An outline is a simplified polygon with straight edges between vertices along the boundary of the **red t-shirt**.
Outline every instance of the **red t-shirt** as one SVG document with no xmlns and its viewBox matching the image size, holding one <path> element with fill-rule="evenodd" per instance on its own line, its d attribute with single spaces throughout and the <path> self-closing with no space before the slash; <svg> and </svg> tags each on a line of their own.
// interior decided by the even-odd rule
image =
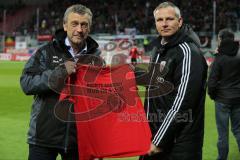
<svg viewBox="0 0 240 160">
<path fill-rule="evenodd" d="M 77 130 L 77 132 L 79 155 L 80 160 L 88 160 L 97 157 L 126 157 L 146 154 L 150 147 L 151 141 L 151 134 L 142 103 L 140 98 L 137 93 L 137 89 L 134 74 L 130 66 L 126 64 L 113 67 L 104 67 L 106 68 L 83 65 L 79 65 L 77 69 L 75 77 L 71 80 L 75 86 L 68 90 L 71 94 L 71 99 L 75 104 L 74 108 Z M 63 99 L 70 96 L 66 92 L 61 95 L 61 99 Z"/>
</svg>

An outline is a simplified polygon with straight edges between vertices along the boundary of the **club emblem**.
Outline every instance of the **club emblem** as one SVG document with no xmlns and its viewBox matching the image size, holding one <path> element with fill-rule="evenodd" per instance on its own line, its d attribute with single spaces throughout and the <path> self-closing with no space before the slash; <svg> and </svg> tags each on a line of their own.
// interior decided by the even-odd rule
<svg viewBox="0 0 240 160">
<path fill-rule="evenodd" d="M 164 69 L 166 64 L 166 61 L 161 61 L 160 64 L 160 71 L 161 73 Z"/>
</svg>

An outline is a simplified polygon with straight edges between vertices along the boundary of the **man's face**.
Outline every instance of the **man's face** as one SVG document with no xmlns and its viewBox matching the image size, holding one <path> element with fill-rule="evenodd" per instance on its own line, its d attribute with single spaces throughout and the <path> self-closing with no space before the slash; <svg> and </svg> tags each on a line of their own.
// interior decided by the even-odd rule
<svg viewBox="0 0 240 160">
<path fill-rule="evenodd" d="M 174 8 L 170 7 L 165 7 L 167 8 L 161 8 L 157 10 L 154 12 L 155 22 L 156 27 L 158 32 L 162 37 L 166 38 L 175 34 L 182 25 L 182 18 L 177 18 L 176 15 Z"/>
<path fill-rule="evenodd" d="M 66 30 L 67 34 L 69 40 L 72 45 L 78 45 L 82 43 L 87 37 L 90 31 L 90 27 L 89 20 L 90 17 L 86 14 L 85 15 L 81 15 L 76 13 L 70 13 L 67 18 L 67 21 L 63 24 L 64 30 L 65 32 Z"/>
</svg>

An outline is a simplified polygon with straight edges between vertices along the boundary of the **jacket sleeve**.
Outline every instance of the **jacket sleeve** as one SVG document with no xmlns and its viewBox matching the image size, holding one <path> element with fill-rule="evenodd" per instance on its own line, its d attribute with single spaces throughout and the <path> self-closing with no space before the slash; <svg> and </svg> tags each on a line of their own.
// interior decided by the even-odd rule
<svg viewBox="0 0 240 160">
<path fill-rule="evenodd" d="M 20 78 L 20 83 L 21 87 L 25 94 L 30 95 L 42 94 L 49 91 L 55 87 L 60 83 L 64 83 L 63 80 L 67 76 L 67 72 L 64 65 L 63 66 L 59 66 L 54 69 L 50 69 L 48 63 L 50 63 L 47 54 L 46 50 L 42 50 L 40 49 L 34 54 L 33 54 L 25 65 L 22 74 Z M 54 84 L 55 85 L 51 87 L 50 85 Z M 53 76 L 55 80 L 53 83 Z"/>
<path fill-rule="evenodd" d="M 190 109 L 194 106 L 196 106 L 195 102 L 197 101 L 197 97 L 206 92 L 201 87 L 205 86 L 206 74 L 206 64 L 204 58 L 199 55 L 199 53 L 190 53 L 194 52 L 187 43 L 182 43 L 184 44 L 180 44 L 180 48 L 177 48 L 178 56 L 171 66 L 173 71 L 172 76 L 173 74 L 173 79 L 170 81 L 174 84 L 174 88 L 170 95 L 166 95 L 163 99 L 167 99 L 168 105 L 167 103 L 169 109 L 164 116 L 160 125 L 153 137 L 152 143 L 157 146 L 164 149 L 174 143 L 175 139 L 175 134 L 181 132 L 181 129 L 188 120 L 181 119 L 181 114 L 191 114 Z"/>
<path fill-rule="evenodd" d="M 219 58 L 221 57 L 216 57 L 213 63 L 212 63 L 210 72 L 208 80 L 208 93 L 210 97 L 210 98 L 214 100 L 216 97 L 218 83 L 220 79 L 221 73 L 221 68 L 219 64 L 220 60 Z"/>
</svg>

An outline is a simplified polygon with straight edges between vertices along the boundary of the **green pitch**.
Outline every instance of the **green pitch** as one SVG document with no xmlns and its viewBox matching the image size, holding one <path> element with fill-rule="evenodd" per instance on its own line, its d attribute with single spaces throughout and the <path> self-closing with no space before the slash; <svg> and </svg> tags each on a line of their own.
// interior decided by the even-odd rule
<svg viewBox="0 0 240 160">
<path fill-rule="evenodd" d="M 26 135 L 28 128 L 32 98 L 33 97 L 24 95 L 20 88 L 19 83 L 19 79 L 24 63 L 22 62 L 8 62 L 0 61 L 0 160 L 26 160 L 28 153 L 28 146 L 26 143 Z M 215 118 L 214 111 L 213 102 L 207 98 L 206 103 L 205 126 L 205 138 L 203 152 L 203 160 L 212 160 L 216 159 L 217 153 L 216 147 L 217 135 L 215 123 Z M 230 147 L 229 160 L 240 160 L 240 155 L 235 140 L 230 133 Z M 137 156 L 132 158 L 124 158 L 124 160 L 137 160 Z"/>
</svg>

